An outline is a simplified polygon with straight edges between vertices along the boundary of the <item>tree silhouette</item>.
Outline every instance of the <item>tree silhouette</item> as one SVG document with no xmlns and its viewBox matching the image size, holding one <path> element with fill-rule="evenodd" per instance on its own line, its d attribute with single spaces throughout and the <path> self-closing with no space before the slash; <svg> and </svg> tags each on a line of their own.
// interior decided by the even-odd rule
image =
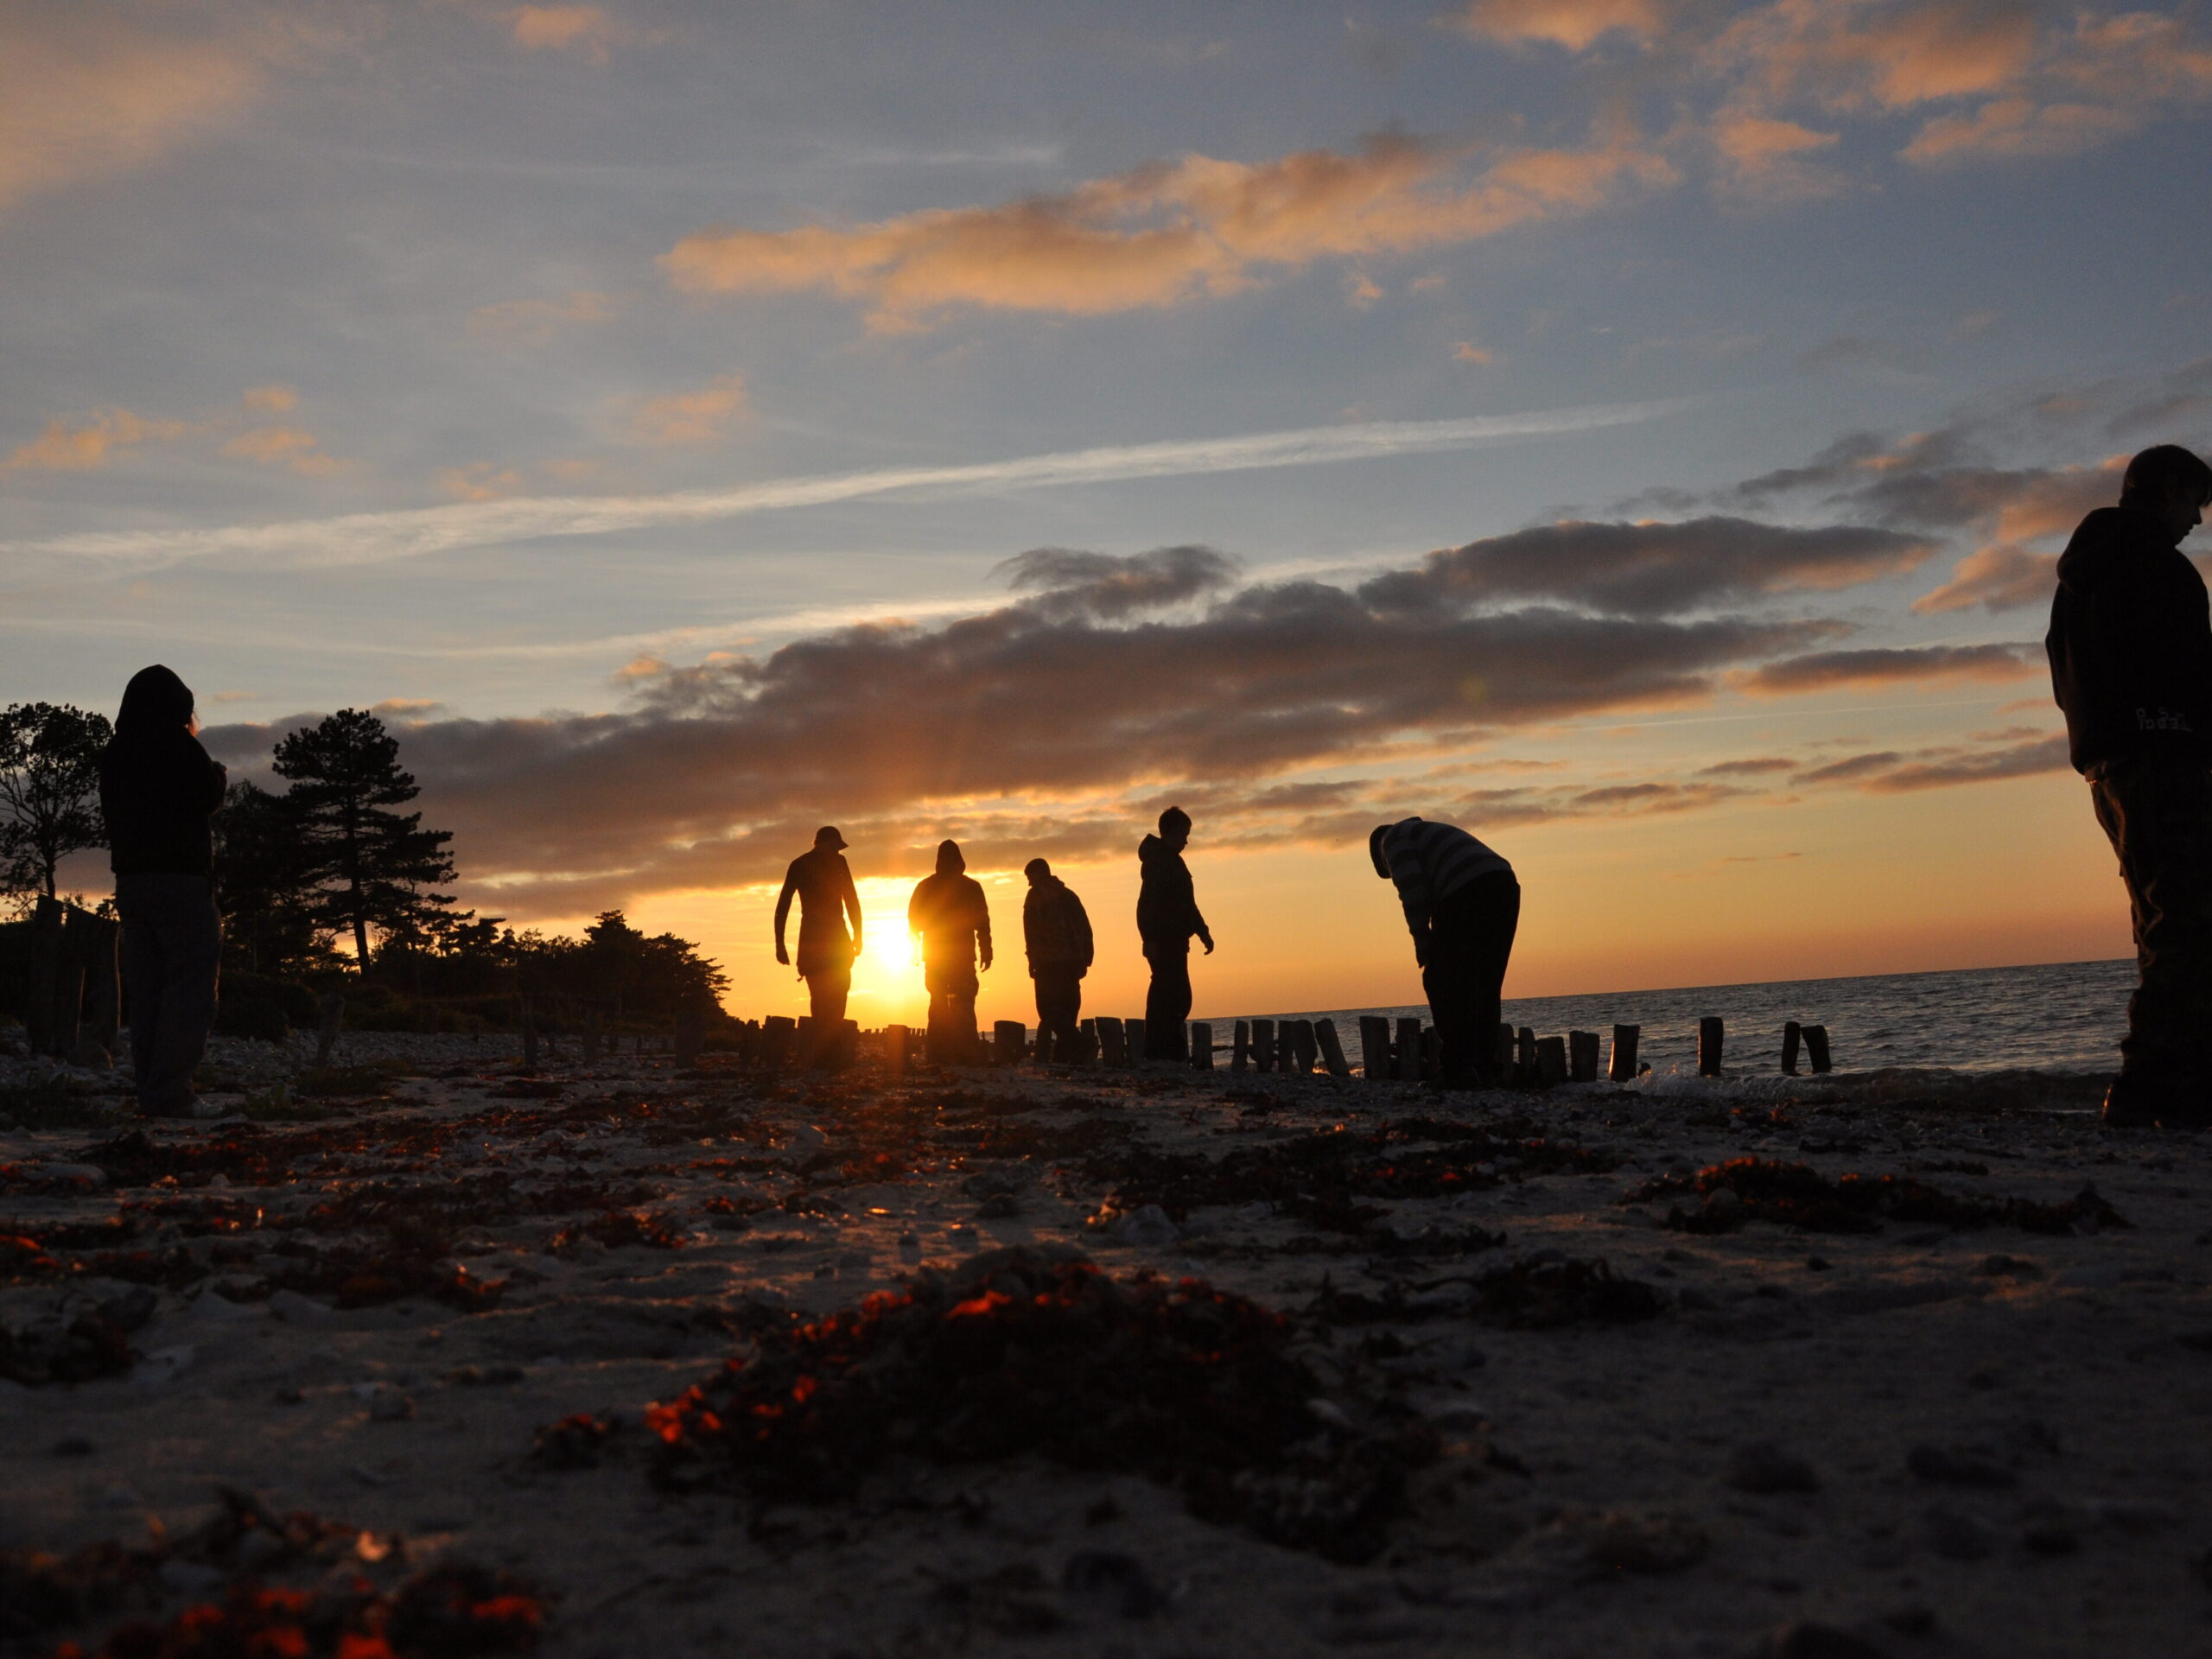
<svg viewBox="0 0 2212 1659">
<path fill-rule="evenodd" d="M 222 810 L 213 821 L 215 885 L 224 918 L 226 970 L 274 975 L 314 966 L 327 957 L 330 925 L 323 916 L 313 849 L 303 836 L 299 809 L 290 794 L 275 794 L 248 779 L 230 785 Z"/>
<path fill-rule="evenodd" d="M 99 806 L 98 761 L 112 734 L 106 717 L 70 706 L 32 702 L 13 704 L 0 711 L 0 892 L 56 895 L 56 868 L 66 855 L 106 844 L 105 823 Z"/>
<path fill-rule="evenodd" d="M 296 812 L 312 880 L 314 914 L 327 925 L 352 931 L 358 966 L 365 972 L 370 964 L 369 930 L 407 935 L 434 931 L 453 898 L 423 889 L 454 878 L 449 832 L 423 830 L 420 812 L 403 815 L 391 810 L 419 794 L 414 778 L 397 764 L 398 744 L 376 716 L 364 710 L 342 709 L 314 727 L 290 733 L 275 751 L 274 771 L 291 783 L 285 798 Z"/>
</svg>

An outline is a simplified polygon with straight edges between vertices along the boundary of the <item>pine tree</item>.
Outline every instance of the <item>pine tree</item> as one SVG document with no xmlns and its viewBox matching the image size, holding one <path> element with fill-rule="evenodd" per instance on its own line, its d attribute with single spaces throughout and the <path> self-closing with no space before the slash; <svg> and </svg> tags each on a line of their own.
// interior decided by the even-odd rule
<svg viewBox="0 0 2212 1659">
<path fill-rule="evenodd" d="M 213 823 L 215 884 L 224 917 L 226 969 L 274 976 L 312 966 L 327 957 L 329 924 L 322 918 L 314 850 L 303 836 L 298 809 L 289 794 L 274 794 L 248 779 L 232 784 Z"/>
<path fill-rule="evenodd" d="M 107 718 L 67 705 L 30 702 L 0 709 L 0 892 L 55 896 L 57 866 L 69 853 L 106 845 L 106 832 L 99 799 L 99 759 L 112 735 Z"/>
<path fill-rule="evenodd" d="M 420 793 L 414 778 L 397 763 L 398 744 L 378 718 L 366 711 L 346 709 L 285 737 L 276 750 L 274 771 L 291 783 L 286 798 L 296 810 L 313 873 L 317 918 L 353 933 L 358 966 L 365 972 L 371 962 L 369 930 L 408 935 L 433 931 L 454 899 L 423 889 L 454 879 L 450 832 L 423 830 L 420 815 L 392 811 Z"/>
</svg>

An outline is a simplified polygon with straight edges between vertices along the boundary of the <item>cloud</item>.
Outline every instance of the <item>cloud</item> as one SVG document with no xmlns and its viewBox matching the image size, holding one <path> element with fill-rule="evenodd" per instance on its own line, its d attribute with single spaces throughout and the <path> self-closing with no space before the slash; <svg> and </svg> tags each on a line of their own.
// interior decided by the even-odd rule
<svg viewBox="0 0 2212 1659">
<path fill-rule="evenodd" d="M 553 338 L 569 327 L 607 321 L 615 315 L 619 306 L 613 296 L 599 291 L 577 290 L 558 300 L 525 299 L 492 302 L 477 308 L 469 315 L 468 325 L 472 333 L 518 343 L 540 344 Z"/>
<path fill-rule="evenodd" d="M 280 424 L 248 429 L 230 439 L 222 445 L 222 454 L 265 465 L 280 465 L 305 475 L 327 475 L 346 468 L 351 463 L 322 452 L 315 435 L 303 429 Z"/>
<path fill-rule="evenodd" d="M 119 451 L 147 442 L 178 436 L 193 430 L 193 423 L 146 418 L 125 409 L 99 410 L 76 424 L 61 418 L 50 419 L 40 436 L 23 444 L 0 461 L 0 471 L 86 471 L 105 467 Z"/>
<path fill-rule="evenodd" d="M 253 104 L 262 89 L 272 48 L 280 49 L 292 35 L 278 19 L 265 19 L 267 34 L 252 23 L 195 39 L 178 28 L 151 29 L 109 6 L 22 4 L 0 8 L 0 210 L 41 193 L 149 164 L 184 143 L 234 120 Z"/>
<path fill-rule="evenodd" d="M 1027 198 L 990 207 L 929 210 L 844 228 L 815 224 L 778 232 L 716 227 L 683 238 L 661 261 L 676 288 L 696 295 L 819 291 L 868 302 L 875 328 L 911 329 L 955 306 L 1096 316 L 1243 292 L 1277 270 L 1296 270 L 1317 261 L 1394 254 L 1483 238 L 1541 219 L 1588 212 L 1628 192 L 1675 182 L 1673 164 L 1621 134 L 1585 149 L 1499 150 L 1438 145 L 1395 135 L 1371 139 L 1355 155 L 1316 149 L 1251 165 L 1193 154 L 1084 183 L 1063 194 Z"/>
<path fill-rule="evenodd" d="M 1580 52 L 1615 30 L 1645 40 L 1660 32 L 1664 16 L 1657 0 L 1472 0 L 1459 22 L 1469 33 L 1507 41 L 1545 41 Z"/>
<path fill-rule="evenodd" d="M 1751 757 L 1711 765 L 1699 769 L 1695 775 L 1700 777 L 1752 777 L 1793 770 L 1798 763 L 1784 757 Z"/>
<path fill-rule="evenodd" d="M 732 372 L 696 390 L 649 397 L 639 404 L 631 416 L 630 428 L 633 435 L 649 443 L 676 446 L 708 444 L 723 437 L 730 426 L 750 412 L 742 377 Z"/>
<path fill-rule="evenodd" d="M 1435 607 L 1539 599 L 1584 607 L 1609 614 L 1644 616 L 1677 613 L 1711 605 L 1798 591 L 1834 591 L 1916 569 L 1936 550 L 1926 538 L 1884 529 L 1848 526 L 1795 528 L 1733 518 L 1707 517 L 1681 523 L 1597 523 L 1572 520 L 1497 536 L 1428 556 L 1420 567 L 1378 576 L 1361 588 L 1362 597 L 1379 609 L 1415 613 Z"/>
<path fill-rule="evenodd" d="M 483 501 L 499 499 L 523 490 L 526 480 L 519 470 L 480 461 L 440 469 L 436 476 L 441 488 L 448 494 L 460 500 Z"/>
<path fill-rule="evenodd" d="M 1738 113 L 1717 119 L 1711 130 L 1712 142 L 1724 161 L 1726 181 L 1737 194 L 1756 199 L 1796 199 L 1841 188 L 1845 181 L 1840 173 L 1816 171 L 1807 165 L 1807 158 L 1834 148 L 1839 142 L 1839 134 L 1813 130 L 1794 121 L 1750 113 Z"/>
<path fill-rule="evenodd" d="M 1992 613 L 2048 601 L 2055 588 L 2056 556 L 2032 554 L 2015 545 L 2000 543 L 1980 549 L 1959 562 L 1949 582 L 1916 600 L 1911 608 L 1917 613 L 1936 614 L 1980 605 Z"/>
<path fill-rule="evenodd" d="M 1845 687 L 1869 687 L 1952 679 L 1999 681 L 2021 678 L 2044 667 L 2040 647 L 2030 645 L 1982 645 L 1836 650 L 1801 656 L 1738 673 L 1732 681 L 1742 691 L 1758 696 L 1801 695 Z"/>
<path fill-rule="evenodd" d="M 769 880 L 818 822 L 869 826 L 871 842 L 926 844 L 916 826 L 954 820 L 987 830 L 1048 818 L 1127 840 L 1135 807 L 1165 789 L 1256 816 L 1252 833 L 1283 834 L 1284 801 L 1250 809 L 1236 804 L 1328 766 L 1434 751 L 1488 733 L 1604 712 L 1682 704 L 1707 697 L 1727 669 L 1801 649 L 1827 632 L 1820 622 L 1724 618 L 1673 620 L 1599 617 L 1551 607 L 1496 615 L 1376 608 L 1352 590 L 1307 581 L 1224 587 L 1225 566 L 1211 550 L 1182 548 L 1121 561 L 1058 551 L 1016 563 L 1021 598 L 938 627 L 876 623 L 803 638 L 765 657 L 638 665 L 626 711 L 524 720 L 429 719 L 408 731 L 404 753 L 435 823 L 454 830 L 473 890 L 486 902 L 550 909 L 619 902 L 647 892 Z M 1707 781 L 1657 789 L 1610 784 L 1516 793 L 1516 810 L 1625 813 L 1682 810 L 1722 798 L 1728 786 Z M 1363 833 L 1376 809 L 1297 801 L 1301 835 Z M 257 762 L 283 728 L 283 723 L 211 732 L 219 753 Z M 1192 614 L 1158 614 L 1155 600 L 1195 606 Z"/>
<path fill-rule="evenodd" d="M 1462 340 L 1455 343 L 1451 354 L 1454 360 L 1478 365 L 1490 365 L 1496 361 L 1496 354 L 1492 350 L 1477 346 L 1472 341 Z"/>
<path fill-rule="evenodd" d="M 1872 794 L 1901 793 L 2024 777 L 2070 769 L 2065 734 L 2051 734 L 2011 741 L 1976 749 L 1952 746 L 1926 749 L 1910 754 L 1885 751 L 1859 754 L 1801 772 L 1791 780 L 1800 785 L 1850 783 Z"/>
<path fill-rule="evenodd" d="M 242 402 L 250 410 L 271 413 L 289 412 L 298 405 L 298 395 L 293 388 L 281 385 L 271 385 L 246 389 L 242 395 Z"/>
<path fill-rule="evenodd" d="M 583 4 L 521 4 L 498 15 L 509 27 L 515 43 L 527 50 L 550 50 L 567 53 L 599 66 L 608 62 L 612 48 L 635 38 L 635 32 L 600 7 Z"/>
<path fill-rule="evenodd" d="M 138 563 L 220 556 L 294 568 L 375 563 L 534 537 L 600 534 L 656 525 L 706 523 L 754 513 L 916 492 L 996 491 L 1339 462 L 1382 456 L 1458 451 L 1511 439 L 1560 435 L 1651 420 L 1688 406 L 1678 400 L 1636 405 L 1606 405 L 1442 421 L 1353 423 L 1230 437 L 1113 446 L 976 463 L 798 477 L 723 489 L 641 496 L 559 497 L 458 503 L 443 506 L 193 530 L 86 532 L 39 541 L 0 543 L 0 552 Z"/>
</svg>

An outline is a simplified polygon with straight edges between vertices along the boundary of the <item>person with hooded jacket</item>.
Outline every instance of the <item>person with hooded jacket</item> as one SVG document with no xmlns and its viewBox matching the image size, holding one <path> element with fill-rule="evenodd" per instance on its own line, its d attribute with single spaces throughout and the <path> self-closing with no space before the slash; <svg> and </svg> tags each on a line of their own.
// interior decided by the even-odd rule
<svg viewBox="0 0 2212 1659">
<path fill-rule="evenodd" d="M 2083 519 L 2060 559 L 2047 645 L 2056 700 L 2065 715 L 2071 762 L 2089 783 L 2093 808 L 2117 855 L 2129 897 L 2139 967 L 2119 1072 L 2103 1102 L 2103 1121 L 2116 1127 L 2212 1127 L 2212 1103 L 2193 1074 L 2196 1042 L 2212 1024 L 2212 622 L 2204 581 L 2179 547 L 2212 499 L 2212 467 L 2179 446 L 2161 445 L 2135 455 L 2124 474 L 2119 505 L 2094 510 Z"/>
<path fill-rule="evenodd" d="M 1039 1024 L 1038 1052 L 1039 1058 L 1071 1061 L 1078 1052 L 1082 981 L 1095 957 L 1093 931 L 1080 898 L 1039 856 L 1024 866 L 1030 885 L 1023 909 L 1025 944 L 1034 990 Z"/>
<path fill-rule="evenodd" d="M 1141 875 L 1136 916 L 1144 955 L 1152 970 L 1146 1006 L 1145 1058 L 1182 1062 L 1189 1058 L 1185 1027 L 1194 1001 L 1188 962 L 1190 938 L 1197 936 L 1210 956 L 1216 945 L 1195 899 L 1194 883 L 1182 854 L 1192 835 L 1192 819 L 1176 805 L 1160 814 L 1157 834 L 1146 836 L 1138 849 Z"/>
<path fill-rule="evenodd" d="M 964 874 L 964 859 L 956 842 L 947 839 L 938 849 L 934 874 L 918 883 L 909 903 L 909 931 L 922 940 L 925 985 L 930 995 L 926 1048 L 930 1058 L 940 1064 L 972 1064 L 978 1047 L 975 1007 L 979 990 L 978 963 L 987 971 L 994 961 L 988 902 L 981 885 Z"/>
<path fill-rule="evenodd" d="M 139 1112 L 155 1117 L 214 1117 L 219 1110 L 200 1100 L 192 1086 L 216 1007 L 222 929 L 213 887 L 213 817 L 222 804 L 226 773 L 198 741 L 194 694 L 174 671 L 159 664 L 143 669 L 127 683 L 111 742 L 100 759 L 100 791 L 121 924 L 121 963 Z"/>
</svg>

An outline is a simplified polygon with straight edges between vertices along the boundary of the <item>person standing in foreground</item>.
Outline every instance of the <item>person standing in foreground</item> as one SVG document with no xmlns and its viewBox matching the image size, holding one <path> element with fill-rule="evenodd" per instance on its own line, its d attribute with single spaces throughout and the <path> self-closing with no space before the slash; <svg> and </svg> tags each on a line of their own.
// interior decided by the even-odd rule
<svg viewBox="0 0 2212 1659">
<path fill-rule="evenodd" d="M 1023 914 L 1025 941 L 1039 1017 L 1039 1056 L 1065 1061 L 1073 1058 L 1079 1041 L 1081 982 L 1094 957 L 1093 931 L 1080 898 L 1051 871 L 1047 860 L 1033 858 L 1024 868 L 1031 887 L 1025 899 Z"/>
<path fill-rule="evenodd" d="M 139 1113 L 150 1117 L 215 1118 L 222 1111 L 196 1096 L 193 1084 L 216 1010 L 222 929 L 213 887 L 212 818 L 223 801 L 226 773 L 198 741 L 194 694 L 172 671 L 157 664 L 139 671 L 125 687 L 112 741 L 99 759 L 100 790 L 121 923 L 121 963 Z"/>
<path fill-rule="evenodd" d="M 801 908 L 797 971 L 808 985 L 813 1036 L 819 1052 L 830 1052 L 844 1020 L 854 961 L 863 946 L 862 913 L 851 872 L 842 851 L 848 844 L 836 827 L 824 825 L 817 831 L 813 850 L 791 861 L 774 912 L 776 960 L 779 964 L 791 965 L 785 944 L 786 921 L 795 893 Z"/>
<path fill-rule="evenodd" d="M 1502 987 L 1517 926 L 1522 892 L 1509 861 L 1472 836 L 1457 827 L 1414 817 L 1375 828 L 1370 837 L 1370 857 L 1377 875 L 1395 883 L 1412 938 L 1441 1050 L 1441 1081 L 1446 1088 L 1494 1086 L 1498 1080 L 1497 1055 Z"/>
<path fill-rule="evenodd" d="M 1192 879 L 1182 855 L 1191 836 L 1192 821 L 1179 807 L 1171 806 L 1160 815 L 1157 835 L 1146 836 L 1138 849 L 1142 875 L 1135 917 L 1151 975 L 1146 1005 L 1145 1059 L 1188 1060 L 1185 1024 L 1192 1008 L 1192 995 L 1188 961 L 1190 939 L 1195 935 L 1210 956 L 1216 945 L 1196 902 Z"/>
<path fill-rule="evenodd" d="M 2212 1025 L 2212 626 L 2205 583 L 2180 546 L 2212 499 L 2212 467 L 2187 449 L 2164 444 L 2136 454 L 2124 474 L 2119 505 L 2090 512 L 2060 557 L 2047 646 L 2056 699 L 2066 719 L 2071 762 L 2090 785 L 2093 808 L 2118 857 L 2130 900 L 2140 981 L 2131 1000 L 2120 1071 L 2104 1099 L 2103 1121 L 2116 1127 L 2209 1127 L 2212 1111 L 2203 1084 L 2190 1081 L 2193 1043 Z"/>
<path fill-rule="evenodd" d="M 994 959 L 988 904 L 981 885 L 964 874 L 964 859 L 956 842 L 948 838 L 938 849 L 935 874 L 918 883 L 909 905 L 909 930 L 922 939 L 925 986 L 930 995 L 926 1047 L 929 1058 L 940 1064 L 971 1064 L 978 1057 L 975 1007 L 979 989 L 978 963 L 987 971 Z"/>
</svg>

